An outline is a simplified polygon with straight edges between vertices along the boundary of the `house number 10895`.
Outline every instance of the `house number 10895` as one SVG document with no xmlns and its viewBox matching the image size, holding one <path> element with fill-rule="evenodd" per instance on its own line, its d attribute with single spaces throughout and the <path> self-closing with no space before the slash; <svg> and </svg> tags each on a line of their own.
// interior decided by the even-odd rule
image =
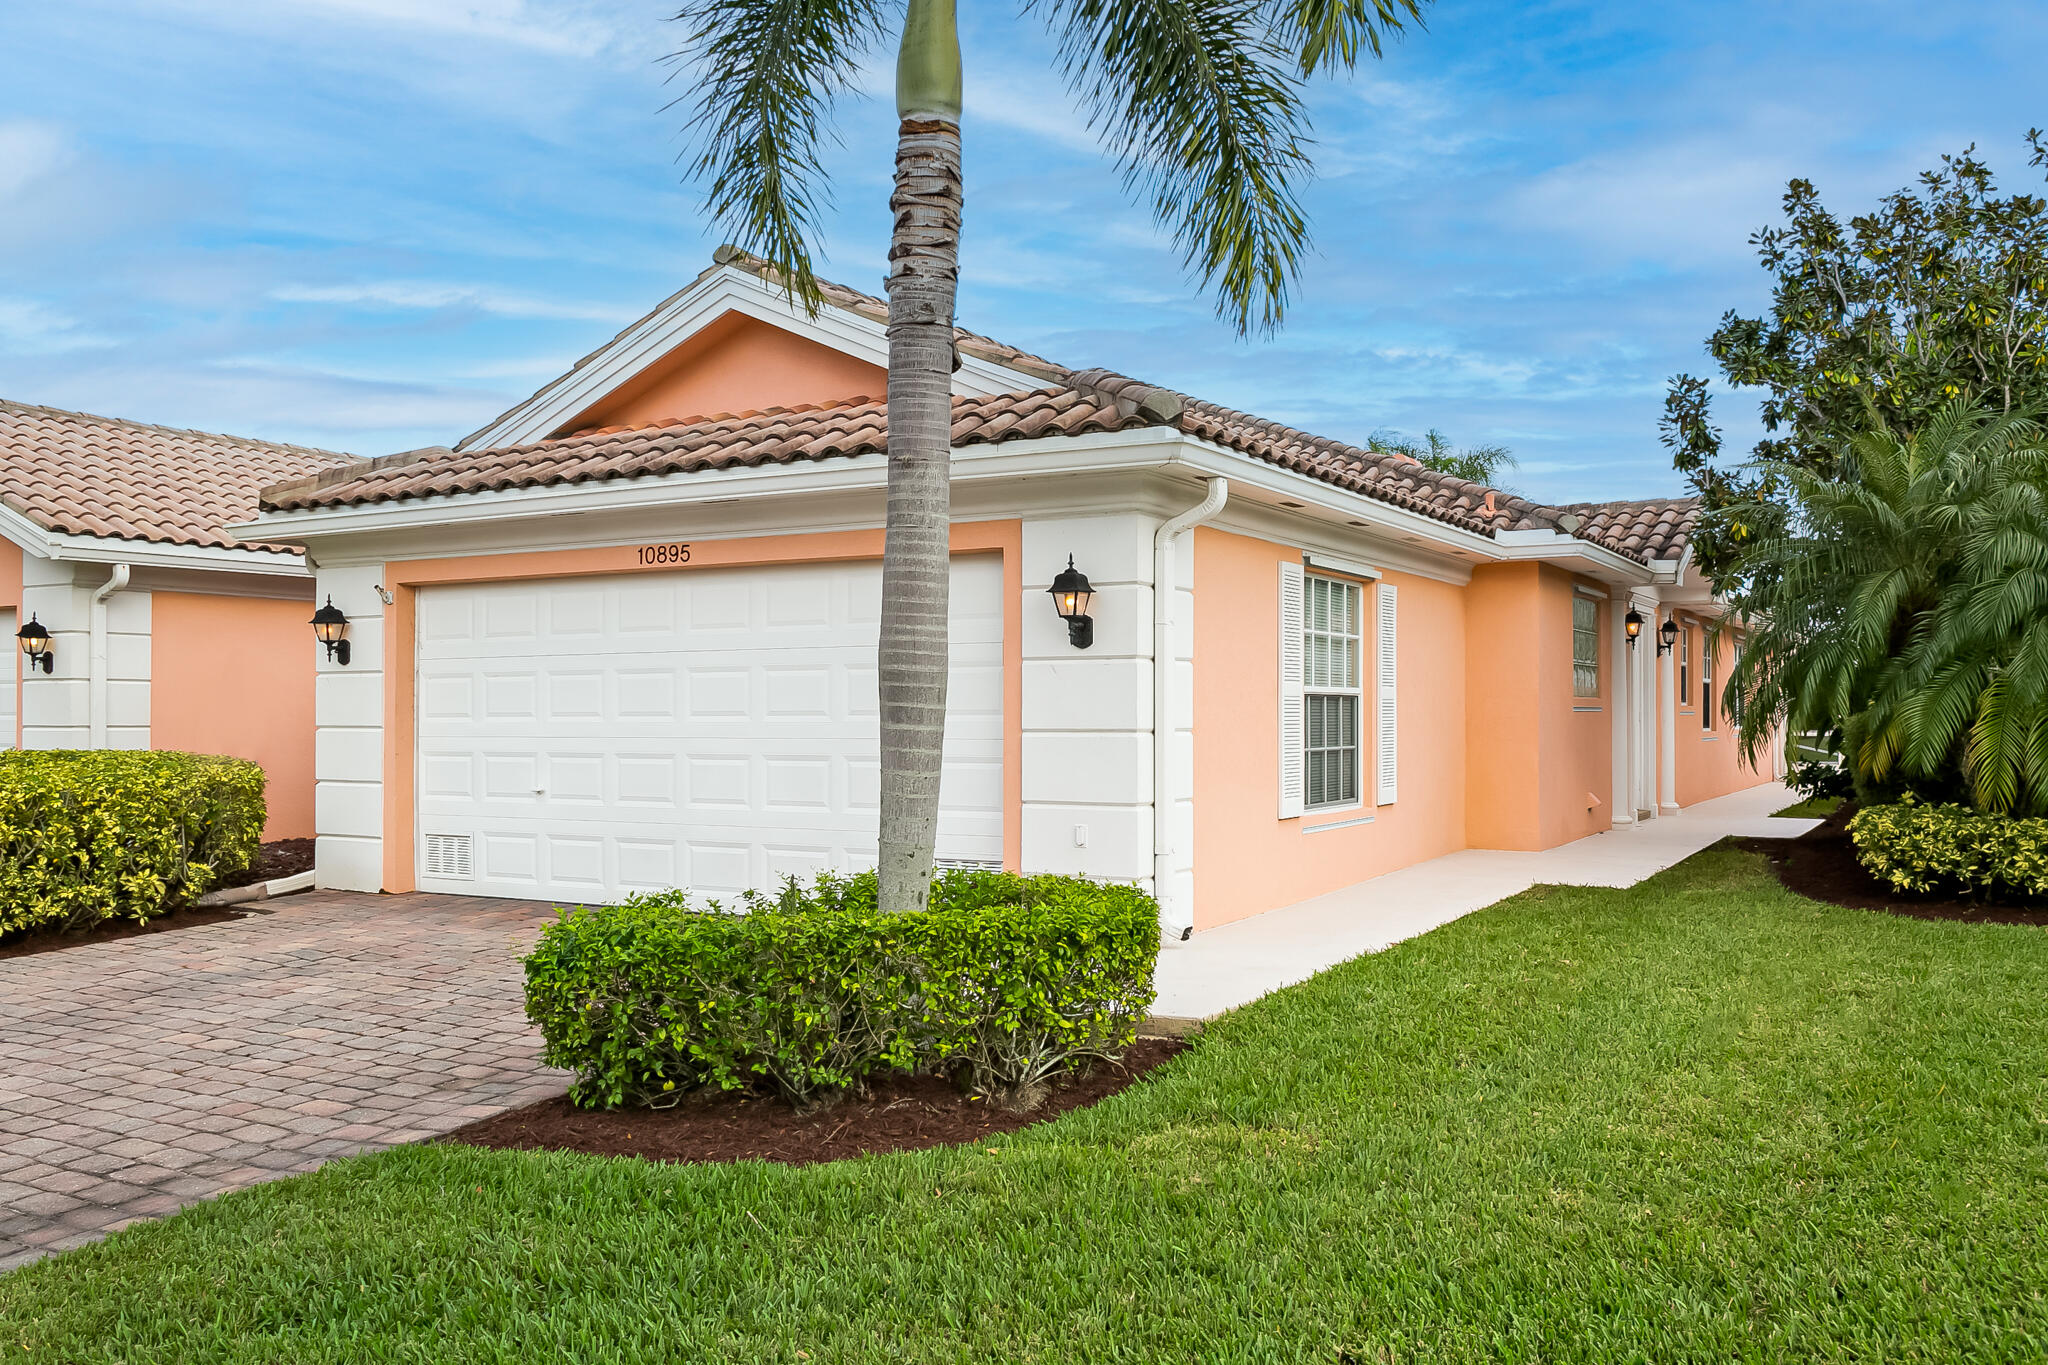
<svg viewBox="0 0 2048 1365">
<path fill-rule="evenodd" d="M 678 564 L 690 562 L 691 557 L 691 547 L 689 543 L 667 543 L 639 547 L 637 551 L 640 566 Z"/>
</svg>

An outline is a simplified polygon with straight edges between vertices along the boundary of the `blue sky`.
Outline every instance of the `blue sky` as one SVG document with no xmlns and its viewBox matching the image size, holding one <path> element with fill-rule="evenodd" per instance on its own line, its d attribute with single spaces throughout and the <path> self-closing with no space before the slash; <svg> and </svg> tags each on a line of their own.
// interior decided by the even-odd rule
<svg viewBox="0 0 2048 1365">
<path fill-rule="evenodd" d="M 2021 134 L 2048 119 L 2040 72 L 2048 15 L 2043 4 L 1442 2 L 1420 33 L 1353 80 L 1315 92 L 1320 177 L 1306 195 L 1318 238 L 1287 327 L 1271 341 L 1241 342 L 1213 319 L 1165 237 L 1132 205 L 1055 81 L 1036 25 L 1005 6 L 965 6 L 967 208 L 961 322 L 1077 366 L 1101 364 L 1345 439 L 1388 427 L 1510 445 L 1525 462 L 1516 485 L 1549 500 L 1676 492 L 1655 428 L 1667 376 L 1709 367 L 1700 343 L 1724 309 L 1757 310 L 1767 295 L 1745 237 L 1772 218 L 1786 178 L 1807 175 L 1846 214 L 1973 141 L 2014 188 L 2028 183 Z M 0 396 L 374 454 L 456 439 L 561 371 L 703 268 L 716 241 L 679 176 L 681 84 L 658 59 L 677 43 L 672 0 L 71 0 L 0 8 Z M 877 291 L 884 256 L 892 107 L 886 97 L 844 105 L 824 274 Z M 1722 399 L 1731 435 L 1753 433 L 1752 402 Z"/>
</svg>

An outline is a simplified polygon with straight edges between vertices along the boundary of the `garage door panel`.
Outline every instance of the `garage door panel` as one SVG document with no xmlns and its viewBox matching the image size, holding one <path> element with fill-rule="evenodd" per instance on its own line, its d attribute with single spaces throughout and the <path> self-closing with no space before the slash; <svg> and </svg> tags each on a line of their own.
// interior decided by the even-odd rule
<svg viewBox="0 0 2048 1365">
<path fill-rule="evenodd" d="M 425 589 L 418 614 L 419 834 L 463 836 L 473 848 L 474 881 L 421 875 L 422 888 L 593 901 L 681 884 L 715 897 L 827 867 L 851 872 L 873 866 L 878 787 L 874 656 L 880 566 L 868 563 L 687 571 L 598 579 Z M 954 641 L 939 839 L 941 857 L 1001 861 L 1003 729 L 1002 574 L 995 559 L 956 560 L 952 600 Z"/>
</svg>

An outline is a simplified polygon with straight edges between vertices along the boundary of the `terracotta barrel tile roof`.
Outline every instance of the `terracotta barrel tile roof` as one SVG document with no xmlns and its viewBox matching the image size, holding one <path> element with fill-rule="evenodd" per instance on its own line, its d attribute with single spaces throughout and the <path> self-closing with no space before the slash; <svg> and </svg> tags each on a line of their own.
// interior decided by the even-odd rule
<svg viewBox="0 0 2048 1365">
<path fill-rule="evenodd" d="M 1699 513 L 1700 501 L 1697 497 L 1573 504 L 1561 509 L 1583 518 L 1578 534 L 1629 556 L 1647 561 L 1678 559 L 1682 556 Z"/>
<path fill-rule="evenodd" d="M 353 462 L 355 457 L 322 450 L 149 425 L 0 399 L 0 501 L 51 532 L 137 540 L 165 544 L 288 552 L 290 548 L 240 543 L 222 529 L 255 516 L 260 489 L 272 483 Z"/>
<path fill-rule="evenodd" d="M 390 502 L 404 499 L 629 478 L 686 474 L 712 469 L 791 463 L 882 453 L 887 449 L 886 402 L 860 399 L 842 403 L 767 410 L 691 423 L 667 422 L 632 428 L 612 428 L 524 446 L 457 452 L 438 450 L 337 470 L 264 491 L 263 508 L 284 511 Z M 1146 418 L 1125 414 L 1109 399 L 1062 388 L 953 401 L 952 444 L 963 447 L 1047 435 L 1075 435 L 1145 425 Z"/>
<path fill-rule="evenodd" d="M 954 401 L 954 445 L 1160 425 L 1479 535 L 1539 529 L 1569 534 L 1640 562 L 1678 556 L 1698 510 L 1694 499 L 1553 507 L 1430 469 L 1410 456 L 1342 443 L 1099 369 L 1077 370 L 956 327 L 959 350 L 1044 380 L 1047 386 L 1028 392 Z M 530 486 L 876 453 L 886 449 L 885 404 L 877 399 L 585 433 L 521 447 L 412 453 L 266 492 L 265 508 L 291 510 Z M 886 301 L 829 281 L 818 282 L 824 303 L 882 323 L 888 318 Z M 781 277 L 761 258 L 721 247 L 712 270 L 732 266 L 779 285 Z"/>
</svg>

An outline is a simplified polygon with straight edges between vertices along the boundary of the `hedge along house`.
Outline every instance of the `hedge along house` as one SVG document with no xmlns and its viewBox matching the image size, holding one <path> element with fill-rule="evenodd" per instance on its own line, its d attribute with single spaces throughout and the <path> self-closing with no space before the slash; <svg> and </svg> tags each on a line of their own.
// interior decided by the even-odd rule
<svg viewBox="0 0 2048 1365">
<path fill-rule="evenodd" d="M 157 749 L 230 754 L 259 761 L 268 772 L 268 839 L 313 834 L 313 664 L 303 648 L 313 607 L 314 577 L 296 550 L 242 543 L 223 528 L 253 516 L 260 487 L 348 462 L 349 456 L 0 401 L 0 623 L 12 661 L 0 669 L 0 747 Z"/>
<path fill-rule="evenodd" d="M 938 852 L 942 862 L 1131 879 L 1157 889 L 1169 925 L 1208 928 L 1465 847 L 1536 849 L 1653 818 L 1762 778 L 1738 764 L 1720 716 L 1679 707 L 1681 689 L 1708 685 L 1700 629 L 1718 610 L 1686 563 L 1690 502 L 1550 507 L 1096 370 L 1076 371 L 963 330 L 955 375 L 951 687 Z M 353 659 L 319 664 L 319 877 L 324 886 L 593 901 L 682 884 L 714 895 L 812 869 L 872 862 L 878 785 L 874 663 L 886 476 L 884 304 L 834 285 L 816 318 L 792 307 L 754 259 L 727 251 L 689 287 L 456 448 L 410 453 L 270 488 L 249 534 L 303 546 L 349 625 Z M 1048 590 L 1070 563 L 1093 593 L 1066 621 Z M 1656 651 L 1657 629 L 1674 610 L 1692 625 L 1690 656 Z"/>
</svg>

